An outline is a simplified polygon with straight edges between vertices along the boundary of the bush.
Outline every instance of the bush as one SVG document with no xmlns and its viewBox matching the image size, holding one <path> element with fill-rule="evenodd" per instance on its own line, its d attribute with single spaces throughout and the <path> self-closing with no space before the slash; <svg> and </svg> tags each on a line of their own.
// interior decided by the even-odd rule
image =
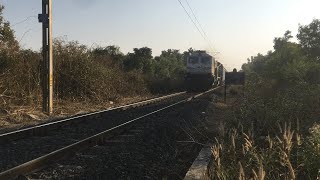
<svg viewBox="0 0 320 180">
<path fill-rule="evenodd" d="M 71 42 L 67 43 L 62 41 L 55 41 L 55 52 L 54 54 L 56 59 L 55 87 L 57 93 L 57 97 L 63 99 L 78 99 L 94 101 L 101 101 L 116 100 L 119 98 L 124 96 L 141 94 L 146 92 L 144 80 L 143 82 L 140 74 L 134 71 L 130 72 L 125 72 L 121 70 L 119 65 L 112 63 L 112 59 L 108 56 L 95 56 L 91 54 L 87 47 L 80 45 L 76 42 Z"/>
<path fill-rule="evenodd" d="M 320 83 L 319 85 L 320 74 L 318 70 L 320 63 L 314 55 L 309 55 L 314 51 L 304 51 L 302 45 L 288 41 L 292 37 L 288 30 L 283 38 L 275 38 L 274 43 L 274 52 L 270 51 L 266 56 L 259 54 L 255 57 L 252 57 L 247 63 L 243 65 L 243 69 L 246 73 L 246 83 L 241 101 L 233 106 L 235 118 L 226 123 L 226 127 L 227 135 L 219 137 L 213 147 L 214 165 L 217 171 L 212 174 L 213 179 L 320 179 L 320 147 L 319 119 L 320 111 Z M 319 36 L 319 34 L 310 33 L 309 36 Z M 316 38 L 310 37 L 311 40 Z M 320 28 L 320 26 L 314 26 Z"/>
<path fill-rule="evenodd" d="M 38 104 L 41 99 L 40 79 L 39 68 L 39 63 L 41 58 L 39 53 L 34 52 L 30 50 L 22 50 L 15 55 L 10 57 L 3 57 L 9 62 L 8 65 L 0 76 L 0 94 L 3 94 L 3 105 L 8 105 L 12 103 L 19 105 L 34 104 Z"/>
<path fill-rule="evenodd" d="M 67 42 L 60 39 L 55 39 L 53 44 L 54 62 L 54 100 L 92 101 L 98 103 L 111 100 L 114 101 L 123 97 L 145 95 L 151 92 L 156 93 L 166 93 L 183 89 L 184 61 L 184 56 L 177 50 L 173 50 L 163 51 L 159 57 L 152 57 L 152 49 L 147 47 L 139 48 L 133 48 L 134 52 L 124 55 L 117 46 L 100 47 L 92 49 L 75 41 Z M 20 49 L 19 45 L 14 36 L 14 32 L 10 27 L 10 23 L 5 20 L 2 16 L 4 7 L 0 4 L 0 102 L 0 108 L 7 106 L 20 105 L 33 105 L 38 106 L 42 100 L 41 95 L 41 84 L 40 80 L 41 74 L 41 53 L 30 50 L 26 50 Z"/>
</svg>

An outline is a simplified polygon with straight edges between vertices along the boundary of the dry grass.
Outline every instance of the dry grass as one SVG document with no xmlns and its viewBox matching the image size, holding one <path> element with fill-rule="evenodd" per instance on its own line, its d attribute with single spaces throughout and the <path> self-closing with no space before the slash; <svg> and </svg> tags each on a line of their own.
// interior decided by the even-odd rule
<svg viewBox="0 0 320 180">
<path fill-rule="evenodd" d="M 113 107 L 119 106 L 136 102 L 151 98 L 153 96 L 147 95 L 145 96 L 140 96 L 123 98 L 118 100 L 114 102 L 110 101 L 104 103 L 84 102 L 70 101 L 60 100 L 59 102 L 55 102 L 53 115 L 50 117 L 43 113 L 40 106 L 9 106 L 5 109 L 0 109 L 0 133 L 1 133 L 20 128 L 45 122 L 55 119 L 77 114 L 81 114 L 95 111 L 107 109 Z"/>
<path fill-rule="evenodd" d="M 215 108 L 222 110 L 224 110 L 228 108 L 228 105 L 224 103 L 220 102 L 215 103 L 213 104 Z"/>
<path fill-rule="evenodd" d="M 124 104 L 150 97 L 151 95 L 147 89 L 147 85 L 140 71 L 134 71 L 127 72 L 123 70 L 119 64 L 113 63 L 114 59 L 107 55 L 101 56 L 97 56 L 91 52 L 89 48 L 76 42 L 67 42 L 58 39 L 54 41 L 54 56 L 59 61 L 55 61 L 54 82 L 54 108 L 53 117 L 58 117 L 94 111 L 108 108 L 112 106 Z M 17 49 L 14 56 L 4 56 L 0 55 L 0 61 L 8 62 L 5 67 L 0 69 L 0 128 L 0 132 L 6 129 L 18 128 L 39 123 L 52 118 L 47 116 L 41 112 L 41 81 L 40 76 L 41 68 L 40 64 L 41 58 L 41 53 L 28 50 L 21 50 Z"/>
<path fill-rule="evenodd" d="M 239 94 L 229 96 L 228 104 L 216 103 L 213 108 L 224 110 L 217 114 L 216 124 L 211 127 L 217 129 L 216 139 L 212 148 L 213 160 L 210 174 L 212 179 L 252 179 L 256 180 L 271 179 L 320 179 L 320 125 L 316 123 L 310 128 L 308 132 L 303 132 L 302 129 L 306 129 L 307 124 L 301 124 L 300 120 L 293 121 L 285 121 L 274 124 L 268 124 L 269 127 L 274 127 L 264 136 L 262 131 L 256 129 L 257 125 L 248 121 L 240 119 L 237 113 L 239 108 L 244 108 L 236 98 Z M 216 113 L 218 110 L 210 110 Z M 224 113 L 224 115 L 219 114 Z"/>
</svg>

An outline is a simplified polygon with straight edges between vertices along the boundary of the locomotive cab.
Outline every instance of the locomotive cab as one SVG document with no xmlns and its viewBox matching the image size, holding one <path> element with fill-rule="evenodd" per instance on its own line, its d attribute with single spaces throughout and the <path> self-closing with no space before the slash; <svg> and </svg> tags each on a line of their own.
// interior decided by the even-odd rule
<svg viewBox="0 0 320 180">
<path fill-rule="evenodd" d="M 211 56 L 204 51 L 196 51 L 189 56 L 187 62 L 187 73 L 186 78 L 187 88 L 190 90 L 202 90 L 209 89 L 215 82 L 215 74 L 214 76 L 215 70 L 215 62 L 212 56 Z"/>
</svg>

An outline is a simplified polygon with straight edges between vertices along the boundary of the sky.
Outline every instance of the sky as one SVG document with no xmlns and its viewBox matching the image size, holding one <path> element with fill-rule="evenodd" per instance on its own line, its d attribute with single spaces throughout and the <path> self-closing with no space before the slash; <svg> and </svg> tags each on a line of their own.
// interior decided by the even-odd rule
<svg viewBox="0 0 320 180">
<path fill-rule="evenodd" d="M 229 70 L 235 68 L 239 69 L 246 59 L 259 53 L 265 54 L 273 48 L 273 38 L 282 37 L 286 30 L 290 30 L 295 37 L 297 33 L 299 24 L 306 25 L 316 18 L 320 19 L 320 0 L 184 0 L 180 0 L 193 18 L 192 14 L 186 3 L 188 1 L 206 35 L 206 41 L 200 34 L 181 6 L 178 0 L 81 0 L 53 0 L 53 38 L 59 38 L 69 41 L 75 40 L 90 47 L 118 45 L 123 53 L 132 52 L 132 49 L 146 46 L 152 48 L 154 56 L 159 55 L 162 50 L 173 49 L 178 49 L 182 52 L 192 47 L 198 50 L 216 51 L 216 58 Z M 39 50 L 42 44 L 41 25 L 38 21 L 37 16 L 41 11 L 41 0 L 0 0 L 1 4 L 5 5 L 4 16 L 11 24 L 17 39 L 23 48 L 30 48 L 34 50 Z"/>
</svg>

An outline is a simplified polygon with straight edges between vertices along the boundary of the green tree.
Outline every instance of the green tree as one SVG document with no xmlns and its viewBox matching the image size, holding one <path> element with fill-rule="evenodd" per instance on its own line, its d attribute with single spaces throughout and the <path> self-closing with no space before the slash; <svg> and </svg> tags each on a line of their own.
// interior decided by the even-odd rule
<svg viewBox="0 0 320 180">
<path fill-rule="evenodd" d="M 168 49 L 168 50 L 162 52 L 160 56 L 155 57 L 154 68 L 153 74 L 150 77 L 149 81 L 151 85 L 151 90 L 154 91 L 167 92 L 177 90 L 182 88 L 183 86 L 185 72 L 186 68 L 184 60 L 184 55 L 179 52 L 179 50 L 172 49 Z"/>
<path fill-rule="evenodd" d="M 291 35 L 291 31 L 287 30 L 284 35 L 283 37 L 277 38 L 274 39 L 274 49 L 277 50 L 281 49 L 282 47 L 286 45 L 293 36 Z"/>
<path fill-rule="evenodd" d="M 13 64 L 15 59 L 14 56 L 18 53 L 19 47 L 18 43 L 15 38 L 14 33 L 15 32 L 11 29 L 10 24 L 8 21 L 7 22 L 3 16 L 4 5 L 0 5 L 0 73 L 4 71 L 4 69 L 8 67 L 10 63 Z"/>
<path fill-rule="evenodd" d="M 242 69 L 248 73 L 248 74 L 252 73 L 261 77 L 261 78 L 268 79 L 272 81 L 282 85 L 287 84 L 291 82 L 302 81 L 304 76 L 306 72 L 304 67 L 306 63 L 306 57 L 302 50 L 301 46 L 299 44 L 289 41 L 292 37 L 290 31 L 286 31 L 283 37 L 275 38 L 274 41 L 274 51 L 269 51 L 267 55 L 258 54 L 258 55 L 250 58 L 246 64 L 243 64 Z"/>
<path fill-rule="evenodd" d="M 7 49 L 18 48 L 18 43 L 15 38 L 14 33 L 10 26 L 10 23 L 4 19 L 3 14 L 4 6 L 2 5 L 0 5 L 0 50 L 2 51 Z"/>
<path fill-rule="evenodd" d="M 297 35 L 297 37 L 302 47 L 307 53 L 310 57 L 317 58 L 315 59 L 320 60 L 320 21 L 319 19 L 315 19 L 308 25 L 304 25 L 306 26 L 300 25 L 299 27 L 299 31 Z"/>
<path fill-rule="evenodd" d="M 108 46 L 103 48 L 104 47 L 99 47 L 92 50 L 92 54 L 97 58 L 101 60 L 101 59 L 105 60 L 109 60 L 113 63 L 118 65 L 118 66 L 122 67 L 123 63 L 124 55 L 120 50 L 120 47 L 113 45 L 112 46 Z"/>
<path fill-rule="evenodd" d="M 160 56 L 155 58 L 156 59 L 155 68 L 155 72 L 154 74 L 155 78 L 159 79 L 172 78 L 178 78 L 185 72 L 185 68 L 183 60 L 183 55 L 178 51 L 180 50 L 169 49 L 166 51 L 162 51 L 161 55 Z"/>
<path fill-rule="evenodd" d="M 147 47 L 142 47 L 144 48 L 136 48 L 132 49 L 135 51 L 132 53 L 128 53 L 124 61 L 124 65 L 125 69 L 129 71 L 132 70 L 139 70 L 145 73 L 149 73 L 151 72 L 153 68 L 152 67 L 153 62 L 152 49 Z"/>
<path fill-rule="evenodd" d="M 314 157 L 319 157 L 319 152 L 313 150 L 318 148 L 319 130 L 315 129 L 310 132 L 310 128 L 319 122 L 320 78 L 320 63 L 319 59 L 320 55 L 319 51 L 320 45 L 320 20 L 314 20 L 308 25 L 299 27 L 299 31 L 298 35 L 299 43 L 291 42 L 292 35 L 290 31 L 286 31 L 283 37 L 274 38 L 274 50 L 265 55 L 259 54 L 256 56 L 249 58 L 247 63 L 243 64 L 242 68 L 246 73 L 246 82 L 244 95 L 239 109 L 237 113 L 238 117 L 234 127 L 239 127 L 239 121 L 242 125 L 240 130 L 249 129 L 254 136 L 259 137 L 267 135 L 277 137 L 279 133 L 277 125 L 282 124 L 290 124 L 291 128 L 294 129 L 305 137 L 302 143 L 292 151 L 291 156 L 287 153 L 290 158 L 294 170 L 293 175 L 297 179 L 315 179 L 319 176 L 318 171 L 320 167 L 319 160 Z M 278 179 L 288 172 L 285 164 L 275 164 L 276 160 L 267 160 L 269 156 L 274 158 L 278 150 L 271 156 L 263 155 L 264 167 L 267 173 L 266 179 Z M 255 143 L 255 150 L 262 152 L 270 151 L 264 147 L 265 141 L 260 141 L 256 137 Z M 250 161 L 247 160 L 241 164 L 248 163 L 242 167 L 250 167 Z M 251 126 L 244 127 L 249 124 Z"/>
</svg>

